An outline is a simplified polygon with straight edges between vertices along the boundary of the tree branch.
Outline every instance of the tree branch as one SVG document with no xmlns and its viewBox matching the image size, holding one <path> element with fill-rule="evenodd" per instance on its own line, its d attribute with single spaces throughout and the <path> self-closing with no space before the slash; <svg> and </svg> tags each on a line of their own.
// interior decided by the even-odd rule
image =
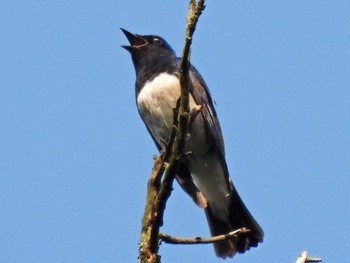
<svg viewBox="0 0 350 263">
<path fill-rule="evenodd" d="M 323 261 L 319 258 L 308 257 L 306 250 L 305 252 L 304 250 L 298 258 L 296 262 L 297 263 L 315 262 L 321 262 Z"/>
<path fill-rule="evenodd" d="M 247 233 L 251 231 L 250 230 L 245 228 L 240 228 L 240 229 L 227 233 L 227 234 L 215 236 L 207 238 L 196 237 L 190 238 L 183 238 L 171 236 L 167 234 L 163 233 L 159 233 L 159 236 L 160 240 L 166 243 L 173 244 L 206 244 L 215 243 L 221 241 L 222 241 L 236 237 Z"/>
<path fill-rule="evenodd" d="M 186 32 L 185 45 L 183 50 L 181 63 L 179 71 L 179 76 L 181 87 L 181 96 L 174 112 L 174 123 L 171 138 L 166 149 L 164 154 L 155 158 L 155 162 L 153 167 L 151 176 L 148 182 L 147 194 L 146 199 L 146 204 L 142 221 L 142 226 L 139 247 L 139 254 L 138 261 L 141 263 L 160 263 L 160 256 L 158 255 L 159 243 L 159 229 L 162 225 L 164 212 L 167 200 L 171 194 L 173 181 L 175 177 L 176 168 L 178 161 L 182 158 L 190 110 L 189 103 L 189 57 L 193 34 L 200 15 L 204 9 L 204 0 L 199 0 L 197 4 L 195 0 L 190 0 L 186 26 Z M 161 181 L 164 170 L 165 172 L 163 181 Z"/>
</svg>

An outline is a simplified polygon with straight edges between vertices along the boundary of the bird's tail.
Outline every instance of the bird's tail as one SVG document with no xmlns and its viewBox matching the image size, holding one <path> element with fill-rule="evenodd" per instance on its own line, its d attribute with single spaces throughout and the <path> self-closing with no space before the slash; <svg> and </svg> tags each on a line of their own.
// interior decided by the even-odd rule
<svg viewBox="0 0 350 263">
<path fill-rule="evenodd" d="M 226 258 L 227 257 L 233 257 L 237 253 L 243 253 L 251 247 L 256 247 L 258 243 L 263 241 L 264 232 L 247 209 L 233 185 L 232 186 L 232 191 L 230 195 L 228 214 L 224 220 L 222 215 L 219 217 L 212 212 L 216 210 L 211 208 L 216 204 L 208 204 L 207 208 L 205 208 L 205 212 L 212 236 L 215 236 L 225 234 L 243 227 L 247 228 L 251 231 L 247 233 L 231 239 L 214 243 L 215 252 L 218 257 Z"/>
</svg>

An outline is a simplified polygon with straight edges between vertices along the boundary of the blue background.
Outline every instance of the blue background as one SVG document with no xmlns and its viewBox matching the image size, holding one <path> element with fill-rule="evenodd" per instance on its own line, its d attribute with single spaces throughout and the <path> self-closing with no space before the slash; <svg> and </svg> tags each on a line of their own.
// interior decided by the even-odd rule
<svg viewBox="0 0 350 263">
<path fill-rule="evenodd" d="M 129 54 L 119 46 L 128 43 L 119 26 L 140 34 L 158 34 L 166 38 L 178 54 L 182 52 L 187 1 L 15 1 L 1 0 L 0 6 L 0 262 L 12 263 L 31 262 L 136 262 L 146 186 L 156 149 L 137 113 L 134 94 L 135 74 Z M 192 62 L 204 77 L 216 102 L 226 144 L 227 160 L 231 175 L 245 203 L 265 230 L 265 241 L 257 248 L 234 258 L 234 262 L 294 262 L 300 252 L 306 249 L 312 255 L 321 257 L 324 262 L 344 262 L 348 259 L 350 224 L 350 136 L 350 1 L 215 1 L 209 0 L 195 32 L 192 50 Z M 175 185 L 166 213 L 164 231 L 177 236 L 208 236 L 209 232 L 203 212 Z M 214 255 L 212 246 L 184 246 L 162 245 L 160 251 L 164 262 L 223 262 Z"/>
</svg>

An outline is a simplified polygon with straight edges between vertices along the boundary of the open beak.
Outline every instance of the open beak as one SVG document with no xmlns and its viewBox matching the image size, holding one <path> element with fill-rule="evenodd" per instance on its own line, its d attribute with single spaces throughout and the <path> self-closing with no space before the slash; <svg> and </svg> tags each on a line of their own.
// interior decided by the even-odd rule
<svg viewBox="0 0 350 263">
<path fill-rule="evenodd" d="M 124 45 L 121 46 L 130 52 L 134 51 L 139 48 L 148 44 L 148 43 L 145 39 L 138 35 L 130 33 L 130 32 L 122 28 L 120 28 L 127 38 L 130 44 L 130 46 Z"/>
</svg>

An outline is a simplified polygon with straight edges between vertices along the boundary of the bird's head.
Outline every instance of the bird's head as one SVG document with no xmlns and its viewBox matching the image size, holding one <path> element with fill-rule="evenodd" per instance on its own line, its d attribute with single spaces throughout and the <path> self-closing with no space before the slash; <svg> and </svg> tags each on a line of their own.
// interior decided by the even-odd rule
<svg viewBox="0 0 350 263">
<path fill-rule="evenodd" d="M 132 58 L 136 71 L 142 70 L 149 67 L 158 68 L 163 71 L 168 67 L 176 62 L 176 57 L 175 53 L 171 47 L 162 37 L 155 35 L 143 35 L 133 34 L 124 29 L 120 28 L 125 35 L 129 41 L 130 45 L 123 45 L 122 47 L 126 49 L 132 56 Z"/>
<path fill-rule="evenodd" d="M 172 48 L 171 47 L 162 37 L 155 35 L 143 35 L 133 34 L 126 30 L 122 28 L 121 29 L 123 33 L 124 33 L 128 40 L 130 44 L 129 46 L 125 45 L 121 46 L 124 48 L 132 54 L 133 54 L 151 49 L 151 50 L 166 51 L 170 52 L 169 51 L 173 52 Z"/>
</svg>

